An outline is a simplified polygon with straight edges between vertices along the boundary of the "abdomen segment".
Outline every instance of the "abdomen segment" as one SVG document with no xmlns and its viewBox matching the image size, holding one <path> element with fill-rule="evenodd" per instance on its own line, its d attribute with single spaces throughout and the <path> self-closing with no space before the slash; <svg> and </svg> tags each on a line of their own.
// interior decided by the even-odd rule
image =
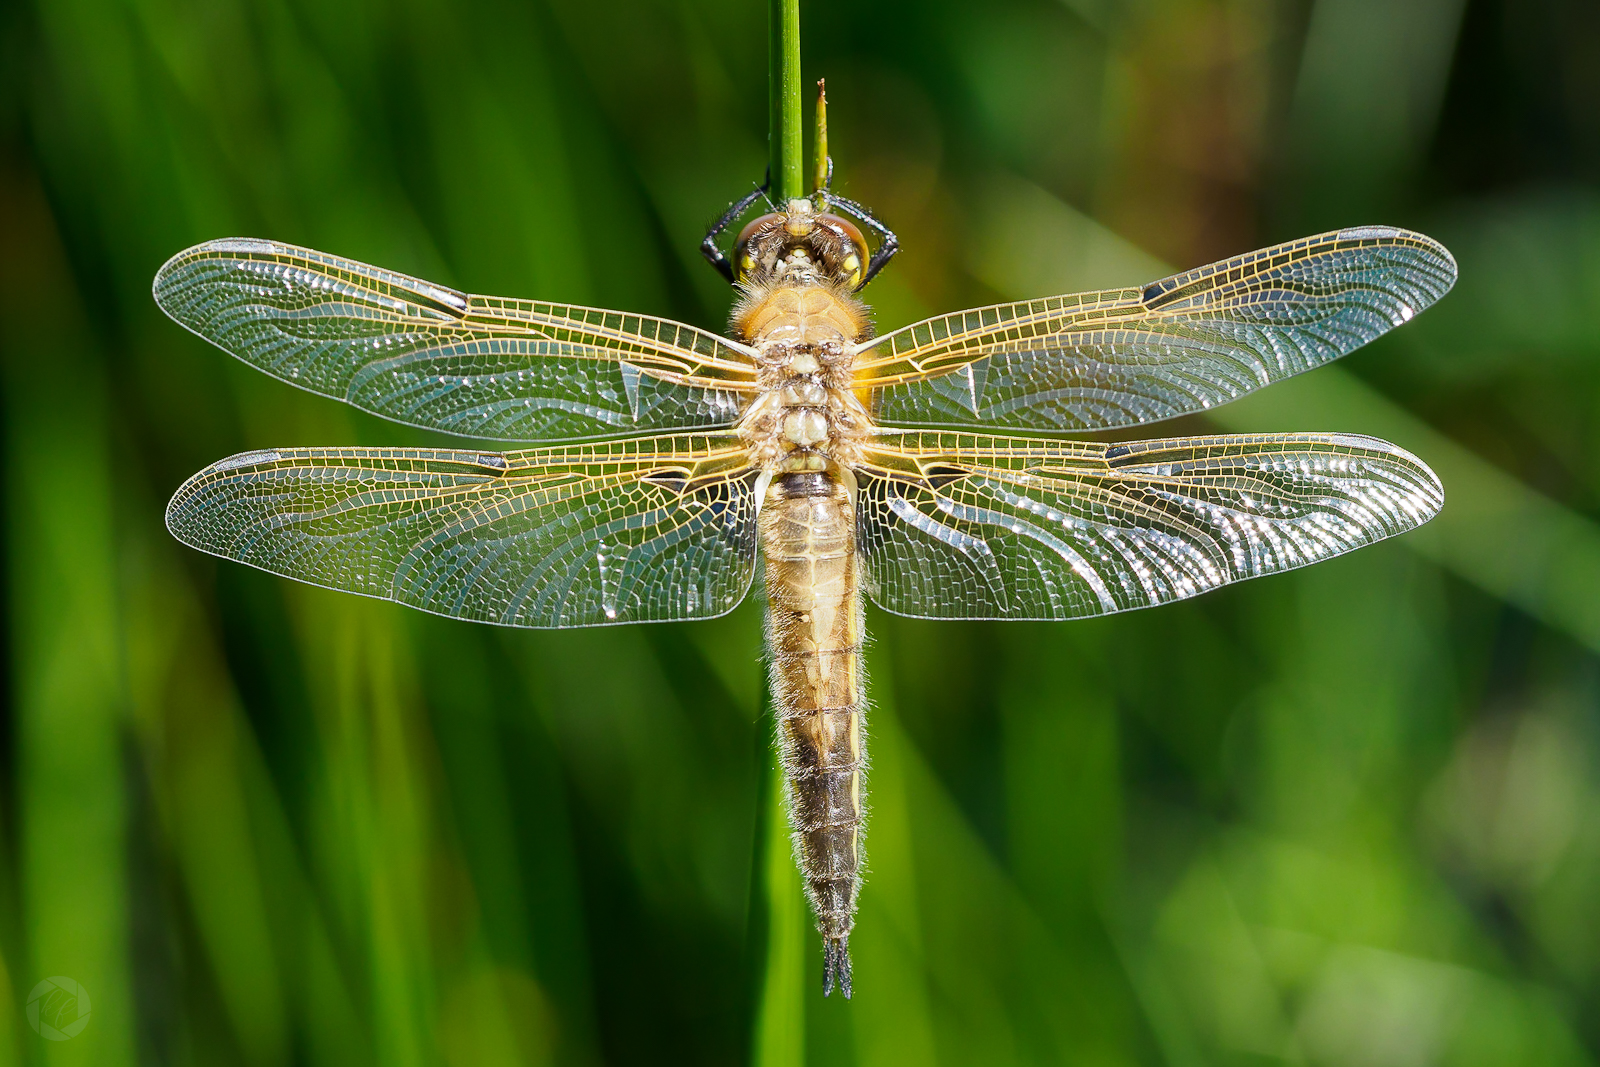
<svg viewBox="0 0 1600 1067">
<path fill-rule="evenodd" d="M 823 471 L 780 474 L 771 486 L 760 517 L 768 599 L 767 618 L 772 688 L 796 854 L 825 946 L 824 993 L 837 984 L 847 998 L 852 990 L 848 945 L 860 882 L 865 693 L 861 661 L 862 606 L 860 601 L 853 507 L 845 488 Z"/>
</svg>

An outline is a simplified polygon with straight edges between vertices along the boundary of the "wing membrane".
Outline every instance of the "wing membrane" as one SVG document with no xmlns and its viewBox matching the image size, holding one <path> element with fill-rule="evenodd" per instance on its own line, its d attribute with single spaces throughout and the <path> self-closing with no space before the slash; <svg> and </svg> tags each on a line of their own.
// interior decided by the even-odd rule
<svg viewBox="0 0 1600 1067">
<path fill-rule="evenodd" d="M 721 428 L 735 420 L 745 394 L 754 389 L 754 373 L 744 350 L 714 335 L 668 320 L 604 310 L 470 295 L 378 268 L 277 242 L 235 239 L 206 242 L 179 254 L 162 267 L 153 283 L 156 301 L 176 321 L 251 365 L 287 382 L 403 423 L 484 438 L 514 441 L 552 440 L 648 431 Z"/>
<path fill-rule="evenodd" d="M 735 439 L 674 435 L 570 447 L 499 453 L 417 449 L 289 449 L 241 454 L 212 465 L 185 482 L 167 507 L 167 525 L 176 537 L 195 548 L 304 582 L 392 600 L 446 616 L 524 627 L 567 627 L 714 617 L 730 610 L 744 597 L 753 576 L 756 540 L 751 483 L 755 477 Z"/>
<path fill-rule="evenodd" d="M 1442 488 L 1432 472 L 1411 454 L 1378 439 L 1352 435 L 1258 435 L 1186 438 L 1119 444 L 1039 441 L 949 433 L 910 433 L 882 436 L 858 471 L 861 538 L 872 599 L 891 612 L 927 618 L 1068 619 L 1112 613 L 1182 599 L 1231 582 L 1316 562 L 1418 526 L 1442 507 Z"/>
<path fill-rule="evenodd" d="M 876 418 L 885 425 L 975 426 L 1070 431 L 1130 426 L 1199 411 L 1345 355 L 1430 306 L 1452 287 L 1457 267 L 1447 250 L 1424 234 L 1376 226 L 1347 229 L 1287 243 L 1173 276 L 1140 288 L 1097 292 L 982 308 L 927 320 L 866 343 L 858 367 L 858 388 L 871 391 Z"/>
</svg>

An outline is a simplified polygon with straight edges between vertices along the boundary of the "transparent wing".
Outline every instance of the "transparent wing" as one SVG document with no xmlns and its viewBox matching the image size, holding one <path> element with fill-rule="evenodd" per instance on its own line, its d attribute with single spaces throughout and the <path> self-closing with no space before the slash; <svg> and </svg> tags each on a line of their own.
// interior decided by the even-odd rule
<svg viewBox="0 0 1600 1067">
<path fill-rule="evenodd" d="M 1415 457 L 1386 442 L 1364 436 L 1299 434 L 1203 437 L 1118 444 L 1038 441 L 949 433 L 913 432 L 880 437 L 858 473 L 860 535 L 872 599 L 902 615 L 936 618 L 1065 619 L 1105 614 L 1178 600 L 1239 580 L 1310 564 L 1413 528 L 1439 512 L 1443 490 L 1433 473 Z"/>
<path fill-rule="evenodd" d="M 1413 317 L 1449 291 L 1456 277 L 1456 264 L 1444 246 L 1423 235 L 1399 229 L 1371 226 L 1343 230 L 1264 249 L 1136 288 L 1066 296 L 977 309 L 923 321 L 862 345 L 857 379 L 880 423 L 892 425 L 976 426 L 1067 431 L 1132 426 L 1206 409 L 1344 355 Z"/>
<path fill-rule="evenodd" d="M 167 525 L 175 536 L 194 548 L 312 584 L 398 601 L 436 614 L 513 626 L 567 627 L 714 617 L 730 610 L 744 597 L 753 575 L 756 544 L 751 472 L 735 439 L 675 435 L 501 454 L 421 449 L 291 449 L 245 453 L 214 464 L 188 480 L 168 503 Z"/>
<path fill-rule="evenodd" d="M 484 438 L 513 441 L 555 440 L 647 431 L 718 428 L 731 424 L 755 383 L 747 351 L 709 333 L 673 322 L 634 314 L 464 294 L 417 279 L 299 247 L 269 241 L 233 239 L 207 242 L 178 254 L 161 267 L 153 286 L 157 303 L 176 321 L 249 364 L 279 379 L 403 423 Z"/>
</svg>

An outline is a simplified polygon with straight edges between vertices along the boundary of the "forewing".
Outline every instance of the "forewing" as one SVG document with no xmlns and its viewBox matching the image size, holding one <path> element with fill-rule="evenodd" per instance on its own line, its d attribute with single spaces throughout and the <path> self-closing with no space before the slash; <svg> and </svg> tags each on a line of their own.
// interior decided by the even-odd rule
<svg viewBox="0 0 1600 1067">
<path fill-rule="evenodd" d="M 882 436 L 858 473 L 861 540 L 872 599 L 891 612 L 929 618 L 1072 619 L 1167 603 L 1243 579 L 1303 566 L 1414 528 L 1438 513 L 1444 498 L 1439 481 L 1422 462 L 1394 445 L 1365 436 L 1301 434 L 1203 437 L 1116 444 L 1041 441 L 928 432 Z"/>
<path fill-rule="evenodd" d="M 475 296 L 316 251 L 269 241 L 234 239 L 208 242 L 180 253 L 160 268 L 153 285 L 156 301 L 173 319 L 244 361 L 284 381 L 403 423 L 488 439 L 530 441 L 726 426 L 736 418 L 744 397 L 754 389 L 753 369 L 745 353 L 723 339 L 686 325 L 647 316 L 563 305 Z"/>
<path fill-rule="evenodd" d="M 977 309 L 923 321 L 863 345 L 857 379 L 880 423 L 893 425 L 971 426 L 1068 431 L 1132 426 L 1206 409 L 1347 354 L 1425 309 L 1452 288 L 1457 265 L 1444 247 L 1421 233 L 1372 226 L 1342 230 L 1267 248 L 1136 288 L 1073 295 Z"/>
<path fill-rule="evenodd" d="M 185 482 L 167 507 L 167 525 L 174 535 L 192 547 L 311 584 L 383 598 L 455 618 L 526 627 L 567 627 L 714 617 L 730 610 L 744 597 L 753 575 L 756 541 L 750 470 L 736 441 L 685 435 L 503 453 L 416 449 L 290 449 L 244 453 L 212 465 Z"/>
</svg>

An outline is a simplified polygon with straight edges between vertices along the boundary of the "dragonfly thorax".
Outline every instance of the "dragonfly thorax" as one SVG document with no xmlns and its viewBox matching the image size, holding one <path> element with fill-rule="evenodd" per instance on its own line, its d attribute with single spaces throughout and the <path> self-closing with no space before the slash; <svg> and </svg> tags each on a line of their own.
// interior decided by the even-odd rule
<svg viewBox="0 0 1600 1067">
<path fill-rule="evenodd" d="M 757 352 L 758 383 L 762 390 L 741 419 L 739 428 L 754 461 L 766 471 L 817 471 L 853 465 L 871 421 L 853 392 L 854 346 L 866 331 L 866 308 L 839 285 L 785 283 L 747 286 L 745 296 L 734 316 L 734 327 Z"/>
<path fill-rule="evenodd" d="M 786 209 L 753 221 L 741 235 L 737 247 L 741 296 L 731 319 L 734 332 L 758 352 L 758 383 L 762 390 L 739 422 L 739 431 L 757 464 L 769 472 L 835 470 L 853 465 L 871 422 L 853 392 L 854 346 L 871 330 L 866 307 L 851 292 L 861 276 L 866 244 L 859 231 L 845 220 L 814 211 L 810 200 L 790 200 Z"/>
<path fill-rule="evenodd" d="M 767 471 L 824 471 L 853 465 L 871 422 L 851 389 L 853 356 L 847 340 L 836 335 L 822 339 L 792 337 L 757 339 L 762 391 L 738 424 L 753 461 Z"/>
</svg>

